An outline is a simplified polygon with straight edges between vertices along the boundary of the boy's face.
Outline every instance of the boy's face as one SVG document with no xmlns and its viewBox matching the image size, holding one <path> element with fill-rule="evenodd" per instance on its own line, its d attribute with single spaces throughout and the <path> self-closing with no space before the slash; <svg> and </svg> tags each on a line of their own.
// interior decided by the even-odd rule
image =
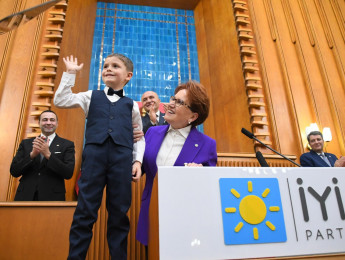
<svg viewBox="0 0 345 260">
<path fill-rule="evenodd" d="M 103 81 L 107 86 L 116 90 L 118 90 L 122 89 L 131 78 L 133 74 L 132 72 L 128 72 L 123 62 L 118 58 L 114 56 L 106 58 L 104 64 L 102 74 L 102 79 Z"/>
</svg>

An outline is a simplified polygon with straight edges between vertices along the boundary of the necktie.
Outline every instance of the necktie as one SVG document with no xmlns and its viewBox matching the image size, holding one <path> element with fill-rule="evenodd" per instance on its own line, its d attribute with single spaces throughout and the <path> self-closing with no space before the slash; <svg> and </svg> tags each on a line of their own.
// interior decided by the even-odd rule
<svg viewBox="0 0 345 260">
<path fill-rule="evenodd" d="M 117 91 L 111 88 L 109 88 L 107 94 L 108 95 L 113 95 L 115 94 L 119 96 L 119 97 L 123 97 L 123 89 Z"/>
<path fill-rule="evenodd" d="M 44 158 L 43 154 L 40 153 L 40 159 L 41 163 Z M 46 139 L 47 144 L 48 142 L 48 147 L 50 143 L 50 138 L 49 140 L 47 136 Z"/>
<path fill-rule="evenodd" d="M 327 157 L 323 154 L 320 155 L 323 160 L 330 166 L 331 166 L 329 161 Z"/>
</svg>

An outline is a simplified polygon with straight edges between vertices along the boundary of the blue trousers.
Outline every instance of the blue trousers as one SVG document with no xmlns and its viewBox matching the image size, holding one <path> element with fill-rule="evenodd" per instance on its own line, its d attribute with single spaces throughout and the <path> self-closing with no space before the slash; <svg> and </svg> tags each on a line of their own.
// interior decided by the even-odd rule
<svg viewBox="0 0 345 260">
<path fill-rule="evenodd" d="M 104 187 L 106 186 L 106 205 L 108 213 L 107 234 L 107 239 L 110 252 L 112 259 L 127 259 L 127 238 L 129 230 L 129 220 L 127 215 L 131 202 L 132 157 L 132 149 L 122 146 L 116 145 L 110 137 L 102 144 L 86 144 L 83 152 L 81 177 L 78 183 L 79 187 L 78 202 L 74 215 L 70 233 L 70 246 L 68 259 L 85 259 L 90 242 L 92 238 L 92 232 L 93 226 L 97 219 L 97 215 L 102 199 Z"/>
</svg>

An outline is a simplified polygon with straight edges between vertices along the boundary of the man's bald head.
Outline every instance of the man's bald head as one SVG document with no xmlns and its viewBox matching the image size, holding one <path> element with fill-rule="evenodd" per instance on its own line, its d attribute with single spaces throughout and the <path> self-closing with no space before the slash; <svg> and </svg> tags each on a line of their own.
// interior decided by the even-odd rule
<svg viewBox="0 0 345 260">
<path fill-rule="evenodd" d="M 153 106 L 156 113 L 158 111 L 160 103 L 160 100 L 157 94 L 158 93 L 156 93 L 152 91 L 148 91 L 143 94 L 141 99 L 143 107 L 147 113 L 151 108 Z"/>
</svg>

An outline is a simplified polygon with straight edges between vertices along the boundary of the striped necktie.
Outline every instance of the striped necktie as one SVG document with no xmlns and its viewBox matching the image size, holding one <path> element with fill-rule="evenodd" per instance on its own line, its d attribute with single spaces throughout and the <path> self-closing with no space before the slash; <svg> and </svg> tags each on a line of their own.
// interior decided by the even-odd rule
<svg viewBox="0 0 345 260">
<path fill-rule="evenodd" d="M 325 155 L 326 154 L 321 153 L 323 154 L 320 155 L 321 157 L 328 165 L 329 166 L 331 167 L 331 165 L 328 159 Z"/>
</svg>

